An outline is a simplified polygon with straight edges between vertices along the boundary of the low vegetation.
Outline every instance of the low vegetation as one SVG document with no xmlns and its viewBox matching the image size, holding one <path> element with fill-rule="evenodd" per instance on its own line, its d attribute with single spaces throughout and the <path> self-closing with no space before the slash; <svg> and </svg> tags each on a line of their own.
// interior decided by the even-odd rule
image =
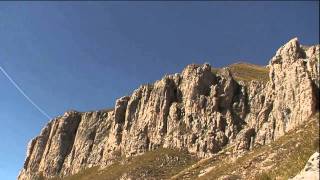
<svg viewBox="0 0 320 180">
<path fill-rule="evenodd" d="M 179 150 L 159 148 L 159 149 L 152 151 L 144 153 L 144 154 L 128 158 L 124 158 L 106 168 L 102 169 L 98 167 L 94 167 L 86 169 L 77 174 L 68 177 L 51 179 L 54 180 L 107 180 L 112 180 L 121 178 L 128 179 L 128 178 L 135 179 L 139 178 L 142 179 L 167 179 L 173 175 L 187 167 L 196 162 L 196 157 L 184 151 L 179 151 Z"/>
<path fill-rule="evenodd" d="M 244 63 L 238 63 L 230 65 L 227 67 L 230 68 L 232 74 L 235 80 L 238 81 L 248 82 L 254 80 L 258 81 L 267 82 L 269 79 L 269 70 L 267 67 L 263 66 L 256 65 L 252 64 Z M 215 74 L 220 74 L 218 73 L 222 70 L 218 68 L 212 68 L 212 72 Z"/>
</svg>

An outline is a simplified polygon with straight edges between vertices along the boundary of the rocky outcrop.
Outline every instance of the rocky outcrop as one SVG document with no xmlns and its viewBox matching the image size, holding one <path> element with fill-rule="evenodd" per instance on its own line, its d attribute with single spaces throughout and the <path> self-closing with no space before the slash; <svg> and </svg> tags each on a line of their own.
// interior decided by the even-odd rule
<svg viewBox="0 0 320 180">
<path fill-rule="evenodd" d="M 318 180 L 319 178 L 319 164 L 320 156 L 319 152 L 315 152 L 309 159 L 304 168 L 300 173 L 293 178 L 289 179 L 292 180 Z"/>
<path fill-rule="evenodd" d="M 310 117 L 319 109 L 318 101 L 319 83 L 319 46 L 305 47 L 300 46 L 296 37 L 279 49 L 268 65 L 270 80 L 266 83 L 258 81 L 243 82 L 234 80 L 230 69 L 225 68 L 214 74 L 209 64 L 199 65 L 189 65 L 180 74 L 168 75 L 153 84 L 140 86 L 131 96 L 123 97 L 116 101 L 114 110 L 81 113 L 72 111 L 54 119 L 43 129 L 40 135 L 31 141 L 24 166 L 19 176 L 20 180 L 36 179 L 40 175 L 46 177 L 63 176 L 73 174 L 85 168 L 96 166 L 106 166 L 114 161 L 118 156 L 132 156 L 162 147 L 184 149 L 201 157 L 206 157 L 218 152 L 226 146 L 234 146 L 234 151 L 239 153 L 255 146 L 266 144 L 278 138 Z"/>
<path fill-rule="evenodd" d="M 286 132 L 297 126 L 313 115 L 319 108 L 318 97 L 319 89 L 319 45 L 310 47 L 305 51 L 300 45 L 296 37 L 294 38 L 278 50 L 276 54 L 271 60 L 268 66 L 270 69 L 270 80 L 264 88 L 260 83 L 253 82 L 249 85 L 249 89 L 253 89 L 249 93 L 250 112 L 245 121 L 248 123 L 247 129 L 254 128 L 257 133 L 249 138 L 242 137 L 246 134 L 241 132 L 239 139 L 243 139 L 237 143 L 242 149 L 242 144 L 247 144 L 254 139 L 256 145 L 263 145 L 272 141 L 280 137 Z M 260 94 L 256 92 L 260 90 Z"/>
</svg>

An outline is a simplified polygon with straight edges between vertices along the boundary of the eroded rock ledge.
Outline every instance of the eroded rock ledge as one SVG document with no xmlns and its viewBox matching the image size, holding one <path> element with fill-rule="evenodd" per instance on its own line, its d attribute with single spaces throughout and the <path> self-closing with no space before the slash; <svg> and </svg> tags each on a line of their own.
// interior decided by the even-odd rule
<svg viewBox="0 0 320 180">
<path fill-rule="evenodd" d="M 269 63 L 269 81 L 266 83 L 258 81 L 243 82 L 235 80 L 230 70 L 226 68 L 217 73 L 213 73 L 210 64 L 198 65 L 189 65 L 180 74 L 168 75 L 153 84 L 140 86 L 131 96 L 127 96 L 117 99 L 114 110 L 79 113 L 75 111 L 66 112 L 63 116 L 58 117 L 49 122 L 39 135 L 29 143 L 26 160 L 18 178 L 22 180 L 29 180 L 34 179 L 41 174 L 45 177 L 63 176 L 76 173 L 82 169 L 94 166 L 105 166 L 111 163 L 118 156 L 131 156 L 155 149 L 159 147 L 185 149 L 202 157 L 206 157 L 218 152 L 224 147 L 229 146 L 234 148 L 234 152 L 240 153 L 256 146 L 266 144 L 278 138 L 291 129 L 302 123 L 319 110 L 319 45 L 309 47 L 301 46 L 295 37 L 279 49 Z"/>
</svg>

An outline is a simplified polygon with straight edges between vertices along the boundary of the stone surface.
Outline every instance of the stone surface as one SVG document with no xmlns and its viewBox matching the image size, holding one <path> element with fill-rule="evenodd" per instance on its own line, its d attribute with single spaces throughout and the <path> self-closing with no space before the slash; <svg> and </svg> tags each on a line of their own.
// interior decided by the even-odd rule
<svg viewBox="0 0 320 180">
<path fill-rule="evenodd" d="M 235 81 L 229 68 L 225 68 L 217 74 L 213 73 L 210 64 L 198 65 L 188 65 L 180 74 L 168 75 L 153 84 L 143 85 L 133 92 L 131 96 L 122 97 L 116 101 L 114 109 L 106 111 L 86 112 L 68 112 L 48 123 L 38 136 L 30 142 L 25 162 L 18 179 L 23 180 L 35 179 L 40 175 L 46 177 L 63 176 L 76 173 L 85 168 L 96 166 L 106 166 L 114 161 L 118 156 L 131 156 L 140 154 L 160 147 L 184 149 L 201 157 L 207 157 L 220 151 L 223 147 L 234 146 L 234 152 L 243 152 L 255 146 L 267 144 L 282 136 L 286 132 L 302 123 L 319 110 L 319 46 L 302 47 L 296 38 L 291 40 L 279 49 L 268 65 L 270 78 L 268 82 L 252 81 L 248 83 Z"/>
</svg>

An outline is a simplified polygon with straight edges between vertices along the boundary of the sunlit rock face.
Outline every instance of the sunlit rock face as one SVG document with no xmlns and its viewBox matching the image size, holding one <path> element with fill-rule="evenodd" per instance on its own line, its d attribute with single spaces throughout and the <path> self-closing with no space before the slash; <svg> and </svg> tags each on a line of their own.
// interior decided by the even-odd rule
<svg viewBox="0 0 320 180">
<path fill-rule="evenodd" d="M 81 113 L 72 111 L 54 119 L 46 125 L 39 135 L 29 143 L 26 160 L 18 179 L 23 180 L 33 180 L 40 176 L 49 177 L 70 175 L 76 173 L 85 168 L 96 166 L 105 166 L 112 163 L 118 156 L 132 156 L 161 147 L 184 149 L 201 157 L 206 157 L 218 152 L 224 147 L 229 146 L 233 148 L 235 152 L 240 154 L 254 146 L 263 145 L 273 141 L 300 124 L 319 110 L 319 45 L 309 47 L 301 46 L 296 38 L 291 40 L 279 49 L 269 63 L 269 82 L 254 81 L 246 82 L 236 81 L 229 68 L 224 68 L 218 73 L 213 73 L 210 64 L 198 65 L 188 65 L 180 74 L 168 75 L 153 84 L 141 86 L 133 92 L 131 96 L 122 97 L 116 101 L 115 108 L 111 110 Z"/>
</svg>

